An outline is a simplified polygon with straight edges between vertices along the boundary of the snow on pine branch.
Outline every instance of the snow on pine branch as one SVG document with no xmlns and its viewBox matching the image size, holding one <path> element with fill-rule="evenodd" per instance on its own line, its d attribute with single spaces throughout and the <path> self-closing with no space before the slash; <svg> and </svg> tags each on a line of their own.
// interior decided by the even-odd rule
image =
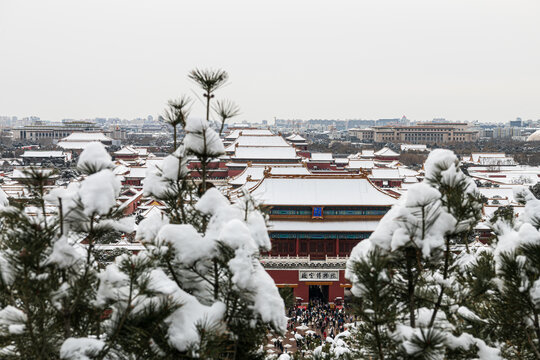
<svg viewBox="0 0 540 360">
<path fill-rule="evenodd" d="M 207 157 L 217 157 L 225 152 L 223 144 L 217 133 L 211 128 L 205 119 L 189 118 L 185 127 L 186 135 L 184 138 L 183 143 L 187 151 L 196 155 L 203 155 Z"/>
</svg>

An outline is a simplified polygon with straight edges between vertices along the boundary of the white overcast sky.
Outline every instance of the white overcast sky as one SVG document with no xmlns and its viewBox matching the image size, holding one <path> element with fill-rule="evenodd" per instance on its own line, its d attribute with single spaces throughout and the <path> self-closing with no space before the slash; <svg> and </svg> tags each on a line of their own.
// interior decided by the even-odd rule
<svg viewBox="0 0 540 360">
<path fill-rule="evenodd" d="M 0 115 L 39 116 L 43 119 L 110 117 L 131 118 L 161 113 L 167 100 L 185 93 L 193 95 L 194 86 L 185 75 L 195 67 L 223 68 L 229 72 L 231 81 L 217 96 L 234 100 L 243 109 L 239 120 L 257 121 L 276 118 L 355 118 L 372 119 L 405 116 L 414 120 L 429 120 L 437 116 L 453 120 L 508 121 L 516 117 L 540 119 L 540 0 L 534 0 L 275 0 L 269 1 L 181 0 L 0 0 Z M 194 114 L 203 114 L 202 106 L 198 103 Z"/>
</svg>

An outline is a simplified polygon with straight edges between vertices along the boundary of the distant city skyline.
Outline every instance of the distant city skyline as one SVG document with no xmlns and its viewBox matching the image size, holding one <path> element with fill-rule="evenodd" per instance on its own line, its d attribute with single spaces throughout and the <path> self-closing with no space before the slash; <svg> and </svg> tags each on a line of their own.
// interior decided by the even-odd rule
<svg viewBox="0 0 540 360">
<path fill-rule="evenodd" d="M 277 1 L 209 1 L 183 2 L 168 0 L 147 1 L 137 0 L 27 1 L 5 0 L 0 3 L 0 114 L 21 117 L 34 115 L 46 120 L 109 118 L 133 119 L 147 113 L 155 117 L 162 112 L 168 100 L 186 94 L 196 99 L 202 95 L 186 77 L 192 68 L 222 68 L 230 73 L 230 85 L 216 93 L 216 97 L 230 99 L 239 104 L 242 113 L 233 122 L 285 119 L 374 119 L 405 116 L 414 121 L 426 121 L 441 117 L 454 121 L 508 122 L 518 117 L 536 120 L 540 118 L 540 25 L 537 19 L 540 9 L 538 0 L 507 1 L 503 0 L 387 0 L 379 1 L 345 0 L 338 3 L 319 0 Z M 205 108 L 197 99 L 192 114 L 202 118 Z"/>
<path fill-rule="evenodd" d="M 454 119 L 449 119 L 437 117 L 434 117 L 430 119 L 422 120 L 410 119 L 405 115 L 402 117 L 392 117 L 388 116 L 369 119 L 360 117 L 343 119 L 344 118 L 312 118 L 308 119 L 290 118 L 262 119 L 257 121 L 244 119 L 245 120 L 233 119 L 226 121 L 227 125 L 232 125 L 236 123 L 242 123 L 261 124 L 262 122 L 266 122 L 270 125 L 274 125 L 274 120 L 289 121 L 301 121 L 305 122 L 312 121 L 372 121 L 388 119 L 398 119 L 406 117 L 408 121 L 417 122 L 437 122 L 441 121 L 450 122 L 476 122 L 490 124 L 508 124 L 517 120 L 525 122 L 526 121 L 540 121 L 540 116 L 537 118 L 526 119 L 519 116 L 502 122 Z M 101 120 L 138 121 L 142 120 L 155 121 L 160 121 L 159 116 L 162 114 L 149 114 L 145 116 L 137 116 L 133 118 L 124 118 L 116 116 L 104 116 L 89 118 L 65 118 L 57 120 L 46 119 L 36 115 L 22 116 L 0 114 L 0 123 L 5 120 L 14 118 L 18 121 L 33 121 L 56 122 L 60 123 L 66 121 L 92 121 Z M 205 117 L 197 116 L 197 118 L 203 118 Z"/>
</svg>

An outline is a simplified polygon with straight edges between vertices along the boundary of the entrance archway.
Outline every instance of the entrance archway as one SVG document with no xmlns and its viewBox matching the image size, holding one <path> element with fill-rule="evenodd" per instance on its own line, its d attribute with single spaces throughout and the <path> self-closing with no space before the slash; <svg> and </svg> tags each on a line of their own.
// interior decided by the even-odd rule
<svg viewBox="0 0 540 360">
<path fill-rule="evenodd" d="M 329 285 L 309 285 L 309 301 L 319 301 L 324 304 L 328 303 Z"/>
</svg>

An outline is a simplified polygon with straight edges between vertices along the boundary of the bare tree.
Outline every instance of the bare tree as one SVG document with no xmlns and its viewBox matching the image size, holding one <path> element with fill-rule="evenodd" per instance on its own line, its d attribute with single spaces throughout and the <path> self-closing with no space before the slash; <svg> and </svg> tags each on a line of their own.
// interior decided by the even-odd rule
<svg viewBox="0 0 540 360">
<path fill-rule="evenodd" d="M 219 117 L 221 122 L 219 134 L 221 136 L 226 120 L 227 120 L 240 114 L 240 109 L 238 105 L 233 102 L 228 100 L 224 100 L 220 101 L 218 100 L 213 108 Z"/>
<path fill-rule="evenodd" d="M 183 96 L 178 99 L 168 101 L 168 106 L 165 110 L 165 113 L 163 117 L 164 121 L 172 126 L 173 126 L 173 131 L 174 151 L 177 147 L 177 128 L 179 125 L 184 128 L 191 109 L 191 100 L 188 96 Z"/>
<path fill-rule="evenodd" d="M 206 120 L 209 121 L 210 119 L 210 106 L 211 100 L 214 96 L 214 92 L 225 85 L 228 79 L 228 75 L 226 71 L 219 69 L 215 70 L 209 69 L 200 70 L 202 69 L 194 69 L 189 73 L 188 77 L 192 80 L 199 85 L 204 92 L 203 96 L 206 98 Z"/>
</svg>

